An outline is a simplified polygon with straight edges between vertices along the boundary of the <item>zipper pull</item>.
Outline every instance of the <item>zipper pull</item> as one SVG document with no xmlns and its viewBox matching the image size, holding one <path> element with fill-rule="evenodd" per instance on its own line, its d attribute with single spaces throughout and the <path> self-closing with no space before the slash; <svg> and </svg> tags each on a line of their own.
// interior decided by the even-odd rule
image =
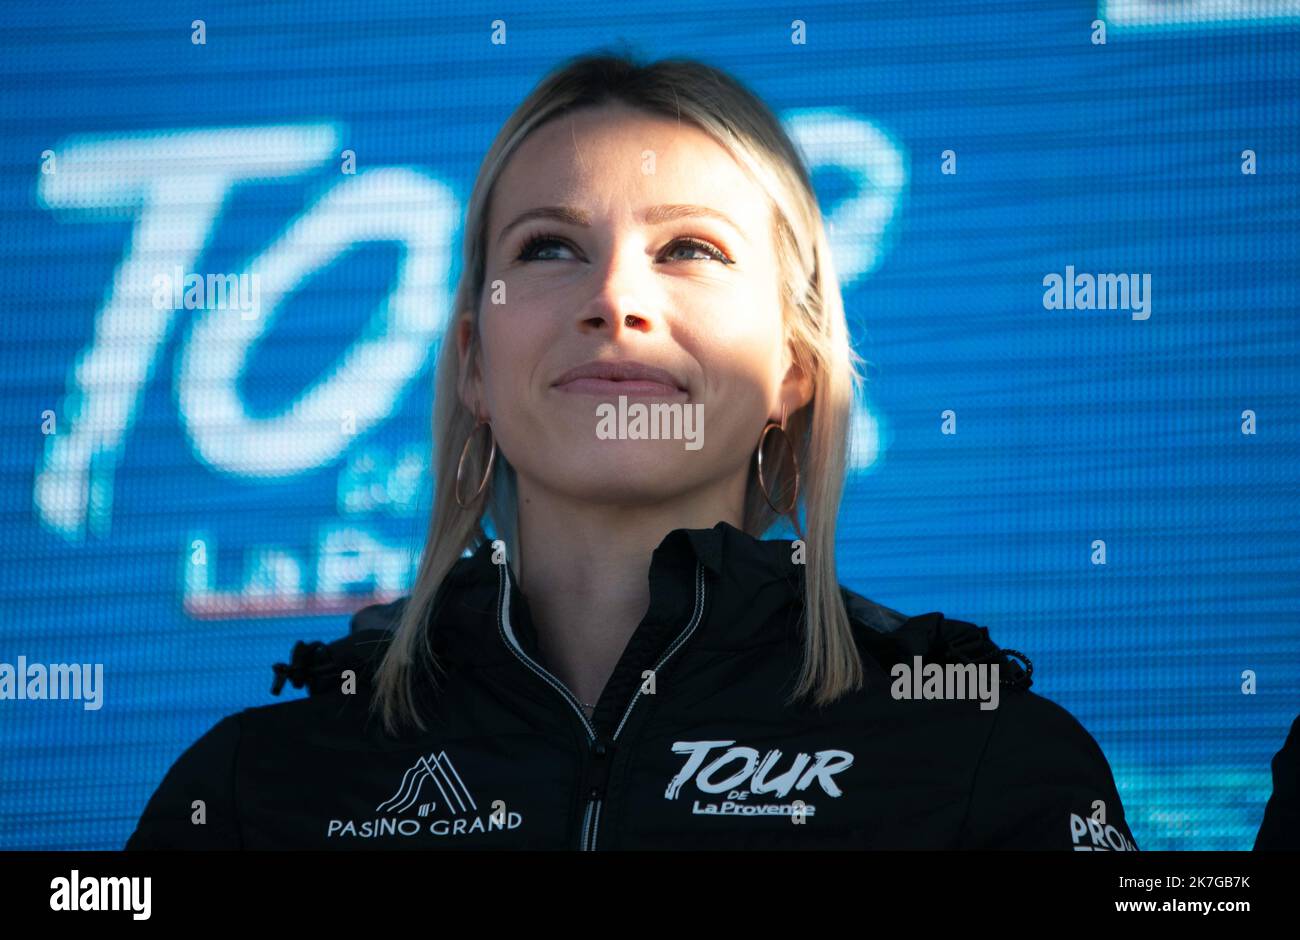
<svg viewBox="0 0 1300 940">
<path fill-rule="evenodd" d="M 613 742 L 602 737 L 598 737 L 591 746 L 592 759 L 587 781 L 586 793 L 589 800 L 596 800 L 603 799 L 608 781 L 614 748 Z"/>
</svg>

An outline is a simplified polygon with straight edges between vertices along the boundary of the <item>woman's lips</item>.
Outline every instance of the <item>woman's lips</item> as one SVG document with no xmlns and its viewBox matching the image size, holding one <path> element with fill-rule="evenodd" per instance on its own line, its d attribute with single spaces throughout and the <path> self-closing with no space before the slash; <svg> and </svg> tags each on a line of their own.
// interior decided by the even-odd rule
<svg viewBox="0 0 1300 940">
<path fill-rule="evenodd" d="M 579 378 L 554 386 L 557 390 L 570 393 L 610 397 L 625 396 L 674 398 L 687 396 L 684 390 L 666 384 L 644 379 L 615 380 L 591 378 Z"/>
</svg>

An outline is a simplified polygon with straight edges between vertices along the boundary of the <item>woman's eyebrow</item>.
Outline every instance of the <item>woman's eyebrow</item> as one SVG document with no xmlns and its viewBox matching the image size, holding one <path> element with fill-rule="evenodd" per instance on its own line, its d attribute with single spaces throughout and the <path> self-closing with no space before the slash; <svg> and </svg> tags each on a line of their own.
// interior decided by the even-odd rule
<svg viewBox="0 0 1300 940">
<path fill-rule="evenodd" d="M 684 204 L 666 204 L 653 207 L 645 211 L 642 216 L 646 224 L 656 225 L 682 218 L 700 217 L 711 218 L 722 222 L 730 227 L 743 238 L 743 230 L 729 217 L 720 211 L 704 206 Z M 545 206 L 526 210 L 503 228 L 498 238 L 499 245 L 512 229 L 532 219 L 547 218 L 582 227 L 590 227 L 590 215 L 581 209 L 565 206 Z"/>
</svg>

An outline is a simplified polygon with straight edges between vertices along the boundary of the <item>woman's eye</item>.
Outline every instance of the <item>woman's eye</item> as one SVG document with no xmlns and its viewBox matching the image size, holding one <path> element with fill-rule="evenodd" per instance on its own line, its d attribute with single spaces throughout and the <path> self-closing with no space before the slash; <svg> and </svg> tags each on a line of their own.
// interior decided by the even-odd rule
<svg viewBox="0 0 1300 940">
<path fill-rule="evenodd" d="M 554 237 L 547 235 L 537 235 L 530 238 L 521 248 L 517 260 L 523 261 L 532 260 L 537 260 L 535 254 L 536 250 L 541 246 L 551 244 L 567 247 L 564 242 Z"/>
<path fill-rule="evenodd" d="M 728 264 L 733 263 L 723 252 L 714 246 L 702 240 L 687 237 L 676 240 L 670 248 L 670 253 L 684 247 L 694 251 L 703 252 L 713 260 Z"/>
<path fill-rule="evenodd" d="M 683 249 L 703 253 L 707 258 L 680 258 L 677 260 L 712 260 L 727 264 L 735 263 L 719 249 L 707 242 L 692 237 L 685 237 L 674 240 L 666 253 L 670 255 Z M 572 250 L 562 239 L 546 234 L 540 234 L 529 238 L 521 248 L 517 260 L 522 261 L 545 260 L 564 260 L 560 259 L 539 258 L 538 253 L 545 246 L 554 245 L 568 250 Z"/>
</svg>

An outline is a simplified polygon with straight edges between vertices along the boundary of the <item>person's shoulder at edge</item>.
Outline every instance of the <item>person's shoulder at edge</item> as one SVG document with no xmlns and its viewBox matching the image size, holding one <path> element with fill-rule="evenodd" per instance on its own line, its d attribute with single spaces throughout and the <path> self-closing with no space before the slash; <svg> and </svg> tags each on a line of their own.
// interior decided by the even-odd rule
<svg viewBox="0 0 1300 940">
<path fill-rule="evenodd" d="M 997 707 L 992 712 L 979 762 L 973 769 L 967 809 L 958 848 L 1059 849 L 1109 851 L 1138 849 L 1128 827 L 1109 763 L 1095 739 L 1067 709 L 1029 689 L 1033 680 L 1014 658 L 992 641 L 987 628 L 932 612 L 912 617 L 877 603 L 841 586 L 850 618 L 863 649 L 887 675 L 893 663 L 909 663 L 919 654 L 925 662 L 998 663 L 1002 683 Z"/>
<path fill-rule="evenodd" d="M 1300 851 L 1300 715 L 1292 724 L 1284 744 L 1271 761 L 1273 791 L 1266 804 L 1264 815 L 1253 848 L 1257 851 Z"/>
<path fill-rule="evenodd" d="M 147 803 L 135 828 L 124 847 L 126 851 L 148 849 L 242 849 L 236 797 L 235 773 L 241 735 L 240 714 L 235 713 L 222 718 L 188 747 L 174 762 Z"/>
<path fill-rule="evenodd" d="M 368 677 L 386 640 L 396 624 L 407 598 L 403 597 L 390 602 L 365 606 L 352 615 L 348 633 L 330 643 L 296 643 L 290 664 L 276 664 L 274 695 L 287 682 L 298 688 L 306 686 L 310 696 L 262 705 L 252 706 L 222 717 L 182 752 L 153 793 L 124 849 L 238 849 L 242 847 L 236 779 L 241 743 L 250 721 L 281 720 L 293 712 L 324 702 L 325 693 L 339 690 L 341 669 L 356 667 Z"/>
</svg>

